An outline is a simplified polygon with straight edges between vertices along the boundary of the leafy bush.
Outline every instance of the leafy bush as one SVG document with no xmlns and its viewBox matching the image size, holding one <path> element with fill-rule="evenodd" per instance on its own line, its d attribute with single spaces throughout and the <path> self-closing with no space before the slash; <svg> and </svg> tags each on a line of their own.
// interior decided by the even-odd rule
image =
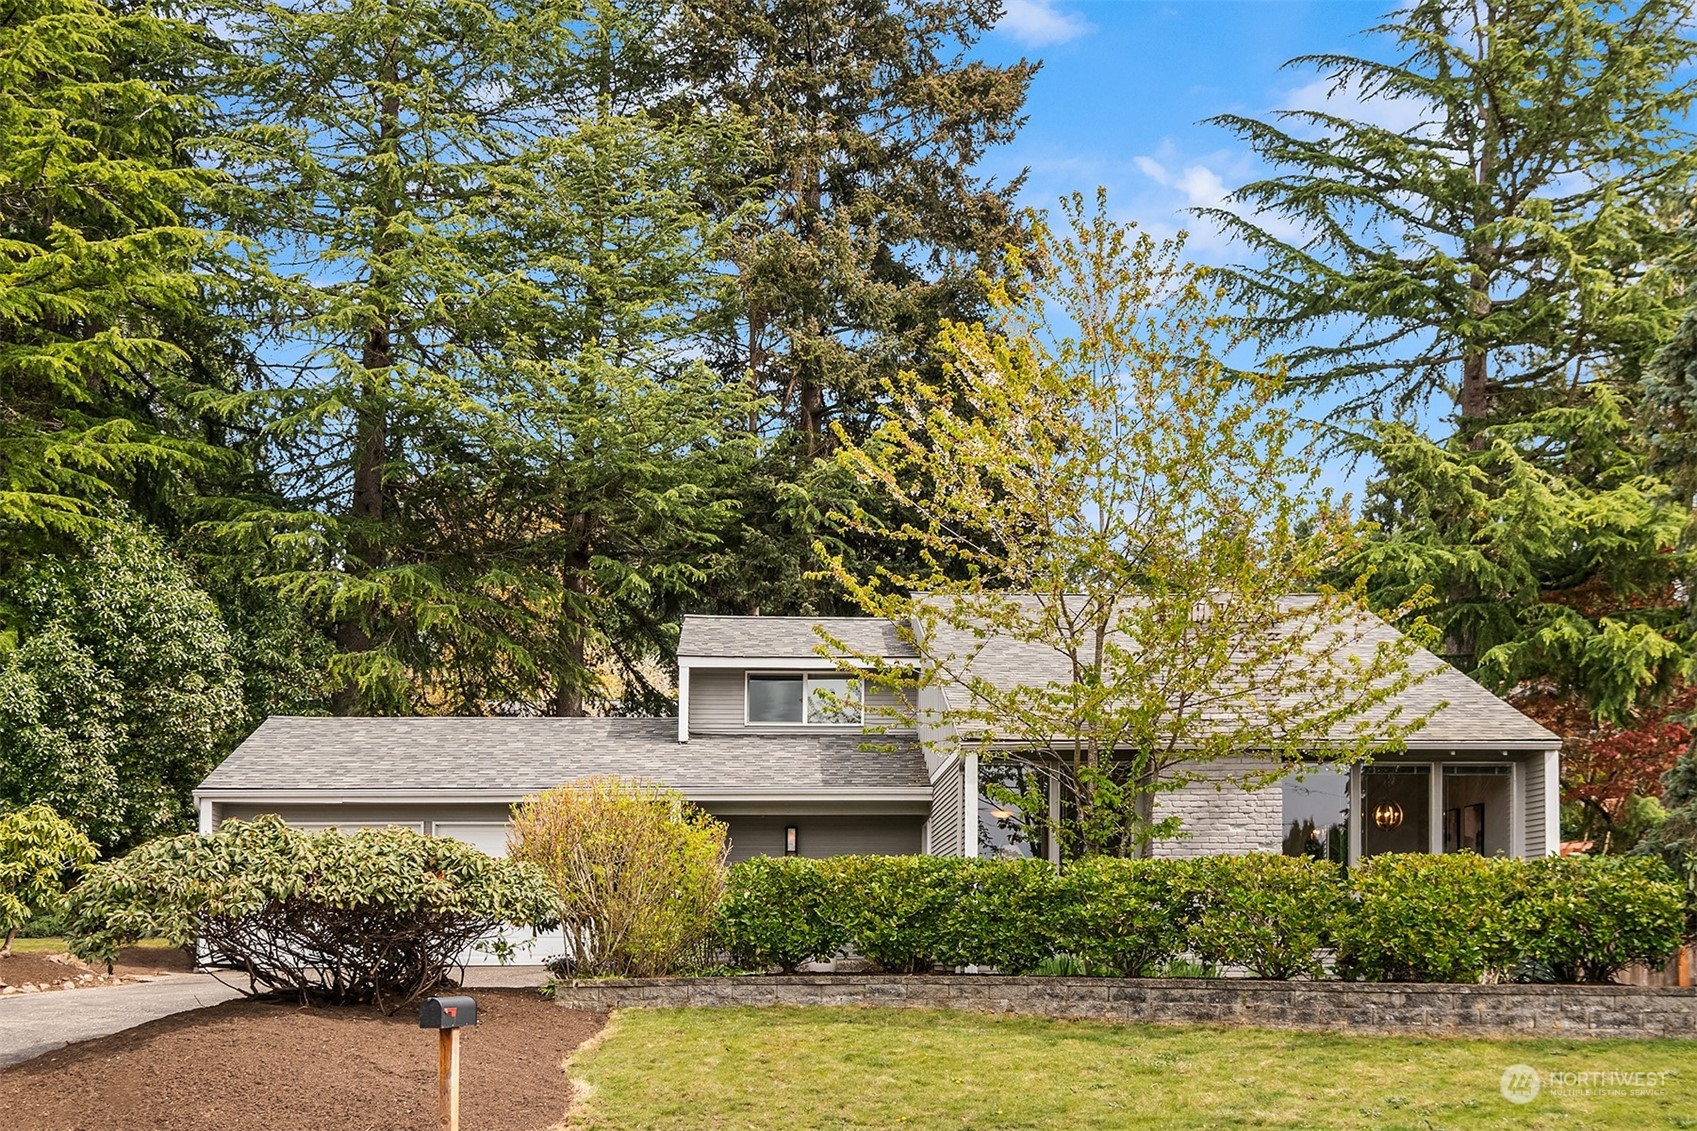
<svg viewBox="0 0 1697 1131">
<path fill-rule="evenodd" d="M 552 883 L 558 918 L 565 924 L 569 967 L 579 975 L 653 976 L 672 973 L 703 962 L 727 879 L 727 835 L 725 825 L 686 801 L 680 793 L 650 784 L 605 777 L 582 779 L 528 798 L 515 810 L 509 839 L 512 857 L 537 865 Z"/>
<path fill-rule="evenodd" d="M 1189 930 L 1190 948 L 1201 963 L 1242 966 L 1264 979 L 1317 978 L 1324 972 L 1318 951 L 1330 945 L 1345 907 L 1347 894 L 1338 865 L 1305 857 L 1256 854 L 1240 856 L 1217 856 L 1195 861 L 1191 872 L 1200 914 Z"/>
<path fill-rule="evenodd" d="M 1192 861 L 1090 857 L 1068 866 L 1057 883 L 1057 950 L 1078 956 L 1089 968 L 1104 969 L 1123 976 L 1148 976 L 1186 949 L 1188 928 L 1196 912 L 1192 889 Z"/>
<path fill-rule="evenodd" d="M 945 966 L 990 966 L 1005 974 L 1024 974 L 1037 968 L 1056 952 L 1060 939 L 1061 892 L 1054 867 L 1045 861 L 1022 859 L 981 859 L 963 862 L 957 873 L 958 889 L 946 914 L 936 958 Z"/>
<path fill-rule="evenodd" d="M 56 905 L 64 890 L 65 877 L 84 871 L 96 858 L 96 848 L 85 835 L 45 804 L 34 804 L 0 816 L 0 930 L 5 933 L 0 956 L 9 955 L 14 937 L 37 916 L 45 914 L 57 918 Z"/>
<path fill-rule="evenodd" d="M 847 939 L 844 930 L 827 914 L 829 879 L 818 861 L 796 857 L 780 858 L 761 856 L 733 866 L 718 919 L 718 940 L 737 965 L 758 969 L 776 967 L 789 974 L 806 962 L 829 960 L 841 951 Z"/>
<path fill-rule="evenodd" d="M 1475 982 L 1500 979 L 1518 956 L 1518 903 L 1523 896 L 1525 862 L 1460 853 L 1439 856 L 1397 854 L 1374 857 L 1357 867 L 1350 883 L 1355 906 L 1338 931 L 1337 966 L 1341 977 L 1386 982 Z"/>
<path fill-rule="evenodd" d="M 156 840 L 94 870 L 66 899 L 67 933 L 72 952 L 83 959 L 111 964 L 121 946 L 145 937 L 163 937 L 179 947 L 198 941 L 213 963 L 238 969 L 248 978 L 248 993 L 281 992 L 308 1002 L 375 1003 L 391 1012 L 443 982 L 461 952 L 502 924 L 540 926 L 551 920 L 553 903 L 546 878 L 529 865 L 490 857 L 457 840 L 428 837 L 400 828 L 306 834 L 267 816 L 252 822 L 228 821 L 213 835 L 184 835 Z"/>
<path fill-rule="evenodd" d="M 946 933 L 960 921 L 950 914 L 962 891 L 962 875 L 975 861 L 929 856 L 844 856 L 818 862 L 828 879 L 827 916 L 841 927 L 854 951 L 884 972 L 915 973 L 928 971 L 945 950 L 953 949 Z"/>
<path fill-rule="evenodd" d="M 1517 904 L 1518 947 L 1522 961 L 1544 968 L 1553 980 L 1565 982 L 1609 982 L 1623 968 L 1635 960 L 1660 965 L 1681 946 L 1686 909 L 1682 887 L 1660 860 L 1646 857 L 1578 856 L 1548 858 L 1523 862 L 1521 876 L 1525 894 Z"/>
</svg>

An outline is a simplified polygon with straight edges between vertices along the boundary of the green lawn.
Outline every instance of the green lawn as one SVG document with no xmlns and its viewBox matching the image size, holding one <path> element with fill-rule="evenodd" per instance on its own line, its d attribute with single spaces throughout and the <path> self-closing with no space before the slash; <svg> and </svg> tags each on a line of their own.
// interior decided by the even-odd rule
<svg viewBox="0 0 1697 1131">
<path fill-rule="evenodd" d="M 14 940 L 12 949 L 15 953 L 28 954 L 40 954 L 63 953 L 68 950 L 64 937 L 44 937 L 42 938 L 19 938 Z M 164 939 L 140 940 L 136 945 L 140 947 L 170 949 L 170 944 Z"/>
<path fill-rule="evenodd" d="M 722 1128 L 740 1131 L 809 1131 L 844 1128 L 1005 1129 L 1371 1128 L 1375 1131 L 1451 1128 L 1697 1128 L 1697 1041 L 1577 1041 L 1350 1037 L 1238 1029 L 1127 1026 L 911 1010 L 717 1009 L 621 1011 L 603 1040 L 572 1058 L 569 1074 L 591 1089 L 575 1110 L 573 1126 L 608 1131 Z M 1521 1062 L 1547 1073 L 1668 1072 L 1661 1089 L 1626 1088 L 1622 1095 L 1542 1094 L 1524 1106 L 1508 1103 L 1499 1088 L 1504 1069 Z"/>
</svg>

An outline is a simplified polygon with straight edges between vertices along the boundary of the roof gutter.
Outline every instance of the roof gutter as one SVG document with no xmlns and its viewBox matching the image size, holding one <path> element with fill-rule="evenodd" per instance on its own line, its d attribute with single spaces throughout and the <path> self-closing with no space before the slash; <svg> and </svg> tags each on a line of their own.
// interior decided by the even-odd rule
<svg viewBox="0 0 1697 1131">
<path fill-rule="evenodd" d="M 440 803 L 486 802 L 513 802 L 552 786 L 539 786 L 525 789 L 447 789 L 425 790 L 360 789 L 258 789 L 210 788 L 193 791 L 194 801 L 265 803 L 300 802 L 327 805 L 435 802 Z M 743 789 L 712 787 L 679 789 L 689 801 L 701 802 L 891 802 L 930 801 L 932 790 L 927 786 L 809 789 Z"/>
</svg>

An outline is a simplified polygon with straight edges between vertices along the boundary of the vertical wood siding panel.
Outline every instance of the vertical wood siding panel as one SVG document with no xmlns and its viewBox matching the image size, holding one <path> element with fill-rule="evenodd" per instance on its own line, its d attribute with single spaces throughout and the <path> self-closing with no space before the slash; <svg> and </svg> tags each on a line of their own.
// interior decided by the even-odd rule
<svg viewBox="0 0 1697 1131">
<path fill-rule="evenodd" d="M 1539 754 L 1525 760 L 1522 764 L 1522 779 L 1525 795 L 1520 799 L 1524 849 L 1527 857 L 1536 857 L 1545 855 L 1545 840 L 1547 832 L 1545 817 L 1545 792 L 1546 788 L 1543 756 Z"/>
<path fill-rule="evenodd" d="M 958 764 L 949 769 L 933 786 L 932 812 L 928 824 L 928 853 L 939 856 L 960 856 L 964 854 L 963 835 L 966 799 L 963 768 Z"/>
</svg>

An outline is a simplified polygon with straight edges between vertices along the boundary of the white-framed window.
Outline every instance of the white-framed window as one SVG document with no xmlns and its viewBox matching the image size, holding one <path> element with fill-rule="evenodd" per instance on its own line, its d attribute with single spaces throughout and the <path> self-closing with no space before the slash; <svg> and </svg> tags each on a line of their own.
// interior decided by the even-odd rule
<svg viewBox="0 0 1697 1131">
<path fill-rule="evenodd" d="M 749 725 L 797 725 L 836 726 L 861 725 L 864 716 L 862 680 L 834 673 L 781 673 L 751 672 L 746 675 L 745 722 Z"/>
</svg>

